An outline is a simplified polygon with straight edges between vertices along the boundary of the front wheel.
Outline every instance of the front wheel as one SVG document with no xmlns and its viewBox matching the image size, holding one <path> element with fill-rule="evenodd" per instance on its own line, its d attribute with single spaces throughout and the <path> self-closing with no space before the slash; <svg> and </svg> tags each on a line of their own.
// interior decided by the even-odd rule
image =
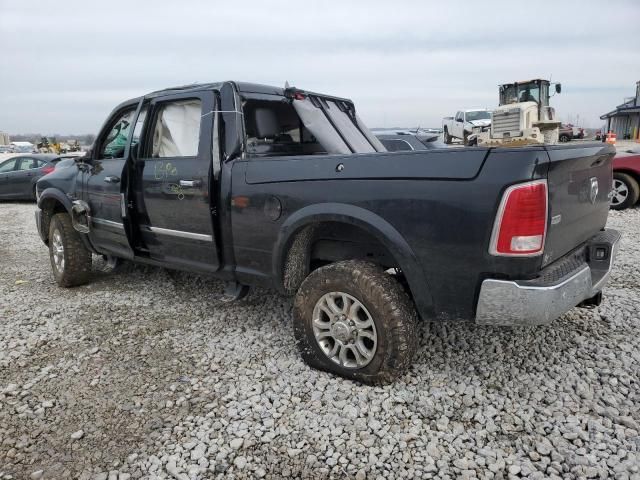
<svg viewBox="0 0 640 480">
<path fill-rule="evenodd" d="M 70 216 L 66 213 L 58 213 L 51 218 L 49 233 L 49 251 L 53 274 L 56 281 L 60 286 L 65 287 L 77 286 L 88 282 L 91 272 L 92 258 L 91 254 L 84 246 L 78 232 L 73 228 Z"/>
<path fill-rule="evenodd" d="M 572 139 L 566 134 L 562 134 L 559 136 L 559 140 L 561 143 L 565 143 L 570 141 Z"/>
<path fill-rule="evenodd" d="M 300 353 L 305 362 L 315 368 L 369 384 L 382 384 L 391 382 L 400 376 L 411 364 L 418 343 L 417 316 L 412 302 L 398 281 L 375 264 L 361 261 L 343 261 L 320 268 L 312 272 L 303 282 L 295 298 L 293 314 L 295 336 Z"/>
<path fill-rule="evenodd" d="M 614 172 L 613 176 L 612 195 L 610 205 L 612 209 L 621 210 L 628 208 L 636 204 L 640 196 L 640 187 L 635 179 L 626 173 Z"/>
</svg>

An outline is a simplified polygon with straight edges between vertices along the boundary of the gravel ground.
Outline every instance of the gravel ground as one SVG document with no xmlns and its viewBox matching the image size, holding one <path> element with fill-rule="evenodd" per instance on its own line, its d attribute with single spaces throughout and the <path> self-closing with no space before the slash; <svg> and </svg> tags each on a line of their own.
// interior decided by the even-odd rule
<svg viewBox="0 0 640 480">
<path fill-rule="evenodd" d="M 224 478 L 498 478 L 640 478 L 640 269 L 640 209 L 611 214 L 610 225 L 623 231 L 625 236 L 603 305 L 593 310 L 574 309 L 549 327 L 518 329 L 479 327 L 470 324 L 424 325 L 415 365 L 398 383 L 384 387 L 367 387 L 309 369 L 301 362 L 293 343 L 290 300 L 265 291 L 254 291 L 244 302 L 222 303 L 219 281 L 130 264 L 115 274 L 97 273 L 91 285 L 74 289 L 57 288 L 51 275 L 47 249 L 40 243 L 33 220 L 34 205 L 25 203 L 1 203 L 0 212 L 0 479 L 21 478 L 179 479 Z"/>
</svg>

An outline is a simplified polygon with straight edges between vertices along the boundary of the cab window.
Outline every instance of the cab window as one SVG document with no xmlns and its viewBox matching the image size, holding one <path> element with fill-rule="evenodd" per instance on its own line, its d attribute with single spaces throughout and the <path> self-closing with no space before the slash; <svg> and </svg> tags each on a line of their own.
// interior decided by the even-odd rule
<svg viewBox="0 0 640 480">
<path fill-rule="evenodd" d="M 388 139 L 381 139 L 380 141 L 389 152 L 402 151 L 409 151 L 413 150 L 412 146 L 408 142 L 404 140 Z"/>
<path fill-rule="evenodd" d="M 136 109 L 132 108 L 117 116 L 102 143 L 98 155 L 97 159 L 104 159 L 123 158 L 126 145 L 134 114 Z"/>
<path fill-rule="evenodd" d="M 158 106 L 154 118 L 154 122 L 150 131 L 152 135 L 151 158 L 163 158 L 192 157 L 197 156 L 200 137 L 200 128 L 202 113 L 201 101 L 197 99 L 183 100 L 163 103 Z"/>
<path fill-rule="evenodd" d="M 247 139 L 247 156 L 256 157 L 327 154 L 325 150 L 311 133 L 304 125 L 293 106 L 289 102 L 250 99 L 243 102 L 243 109 Z"/>
</svg>

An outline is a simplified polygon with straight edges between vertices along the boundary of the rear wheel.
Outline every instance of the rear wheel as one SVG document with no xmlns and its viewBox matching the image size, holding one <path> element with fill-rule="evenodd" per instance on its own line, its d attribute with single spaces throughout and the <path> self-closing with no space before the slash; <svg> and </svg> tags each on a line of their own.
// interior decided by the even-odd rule
<svg viewBox="0 0 640 480">
<path fill-rule="evenodd" d="M 560 134 L 559 139 L 560 142 L 563 143 L 569 142 L 572 139 L 566 134 Z"/>
<path fill-rule="evenodd" d="M 49 247 L 50 257 L 54 278 L 61 287 L 70 287 L 87 283 L 90 277 L 92 261 L 91 253 L 85 248 L 78 232 L 73 228 L 70 217 L 67 213 L 58 213 L 51 218 L 49 233 Z"/>
<path fill-rule="evenodd" d="M 614 172 L 613 177 L 612 196 L 610 204 L 611 208 L 617 210 L 622 210 L 630 207 L 636 204 L 640 196 L 640 187 L 635 179 L 631 176 L 625 173 L 618 172 Z"/>
<path fill-rule="evenodd" d="M 294 331 L 298 347 L 304 361 L 314 368 L 334 373 L 347 378 L 371 384 L 389 383 L 399 377 L 411 364 L 417 345 L 417 316 L 412 302 L 399 283 L 375 264 L 359 261 L 343 261 L 314 270 L 303 282 L 296 296 L 294 306 Z"/>
</svg>

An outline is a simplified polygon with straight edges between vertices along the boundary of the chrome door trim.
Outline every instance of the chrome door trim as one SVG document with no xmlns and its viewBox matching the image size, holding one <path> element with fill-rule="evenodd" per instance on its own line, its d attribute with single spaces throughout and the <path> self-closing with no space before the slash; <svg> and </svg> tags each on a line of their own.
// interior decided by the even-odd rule
<svg viewBox="0 0 640 480">
<path fill-rule="evenodd" d="M 213 236 L 211 235 L 188 232 L 157 227 L 153 227 L 145 225 L 141 225 L 140 228 L 143 230 L 157 234 L 177 237 L 189 239 L 202 241 L 213 242 Z"/>
<path fill-rule="evenodd" d="M 124 226 L 122 223 L 116 222 L 109 220 L 103 219 L 101 218 L 91 217 L 91 222 L 97 224 L 111 227 L 124 230 Z"/>
</svg>

